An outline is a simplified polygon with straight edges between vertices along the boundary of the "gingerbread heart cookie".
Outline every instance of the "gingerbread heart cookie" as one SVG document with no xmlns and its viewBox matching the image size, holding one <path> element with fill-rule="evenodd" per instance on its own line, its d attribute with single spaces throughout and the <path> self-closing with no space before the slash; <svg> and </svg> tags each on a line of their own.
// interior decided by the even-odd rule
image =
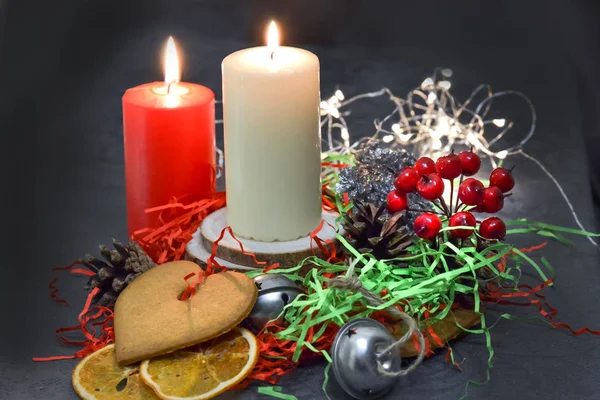
<svg viewBox="0 0 600 400">
<path fill-rule="evenodd" d="M 196 289 L 196 294 L 187 300 L 180 300 L 181 295 L 188 285 L 184 279 L 188 274 L 201 272 L 201 268 L 197 264 L 186 261 L 178 261 L 159 265 L 141 275 L 120 294 L 115 305 L 114 316 L 115 348 L 117 363 L 124 365 L 144 360 L 214 338 L 229 331 L 240 323 L 251 312 L 257 297 L 257 289 L 252 280 L 245 275 L 240 273 L 227 271 L 206 277 Z"/>
</svg>

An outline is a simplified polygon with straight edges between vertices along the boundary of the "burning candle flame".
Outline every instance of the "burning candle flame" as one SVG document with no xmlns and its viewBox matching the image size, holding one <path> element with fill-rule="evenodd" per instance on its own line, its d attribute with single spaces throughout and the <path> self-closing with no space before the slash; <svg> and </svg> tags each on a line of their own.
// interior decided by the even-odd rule
<svg viewBox="0 0 600 400">
<path fill-rule="evenodd" d="M 180 70 L 176 47 L 173 38 L 170 36 L 168 39 L 166 51 L 165 56 L 165 83 L 169 84 L 174 84 L 180 82 Z"/>
<path fill-rule="evenodd" d="M 269 50 L 271 52 L 271 56 L 273 59 L 273 55 L 278 47 L 279 47 L 279 36 L 277 27 L 274 21 L 271 21 L 271 22 L 269 26 L 267 38 L 267 46 Z"/>
</svg>

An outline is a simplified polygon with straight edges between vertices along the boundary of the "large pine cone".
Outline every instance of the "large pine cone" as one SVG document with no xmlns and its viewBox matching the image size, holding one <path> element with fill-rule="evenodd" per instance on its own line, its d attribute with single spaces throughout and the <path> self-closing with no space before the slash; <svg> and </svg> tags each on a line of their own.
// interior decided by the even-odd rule
<svg viewBox="0 0 600 400">
<path fill-rule="evenodd" d="M 384 213 L 386 205 L 384 204 L 379 207 L 372 203 L 363 204 L 355 200 L 354 205 L 351 213 L 344 215 L 343 227 L 349 236 L 348 241 L 353 247 L 363 254 L 369 253 L 379 259 L 389 259 L 403 256 L 406 252 L 406 248 L 413 243 L 411 235 L 407 231 L 405 224 L 405 213 L 401 212 L 391 216 Z"/>
</svg>

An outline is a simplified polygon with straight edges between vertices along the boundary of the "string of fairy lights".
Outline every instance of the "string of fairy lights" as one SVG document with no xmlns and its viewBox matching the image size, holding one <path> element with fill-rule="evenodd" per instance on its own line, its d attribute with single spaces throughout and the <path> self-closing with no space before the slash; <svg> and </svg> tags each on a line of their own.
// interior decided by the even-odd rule
<svg viewBox="0 0 600 400">
<path fill-rule="evenodd" d="M 388 88 L 355 96 L 346 100 L 342 90 L 337 90 L 332 97 L 320 103 L 321 126 L 324 130 L 325 142 L 330 152 L 348 153 L 368 137 L 351 143 L 348 124 L 345 118 L 350 114 L 349 105 L 361 99 L 370 98 L 387 97 L 394 105 L 393 110 L 382 119 L 374 121 L 375 132 L 372 137 L 378 138 L 391 145 L 404 148 L 419 156 L 424 155 L 435 158 L 461 146 L 472 147 L 484 158 L 488 158 L 493 167 L 508 156 L 519 154 L 524 146 L 534 134 L 536 125 L 536 111 L 531 101 L 523 92 L 507 91 L 493 93 L 490 86 L 486 84 L 479 85 L 464 103 L 460 103 L 450 92 L 452 71 L 448 69 L 436 69 L 431 77 L 426 78 L 420 86 L 408 92 L 405 98 L 398 97 Z M 499 142 L 514 125 L 514 122 L 503 118 L 485 119 L 491 108 L 492 100 L 507 96 L 515 96 L 522 99 L 530 111 L 531 123 L 527 133 L 517 144 L 504 148 L 498 148 Z M 492 138 L 487 136 L 494 130 Z"/>
<path fill-rule="evenodd" d="M 362 143 L 372 139 L 379 139 L 395 148 L 404 148 L 418 157 L 425 156 L 436 158 L 463 147 L 472 148 L 484 159 L 488 159 L 492 167 L 496 168 L 509 156 L 520 155 L 533 162 L 551 179 L 566 202 L 572 216 L 580 229 L 585 230 L 561 184 L 540 161 L 524 151 L 524 145 L 534 136 L 537 117 L 533 103 L 523 92 L 511 90 L 493 92 L 489 84 L 480 84 L 463 103 L 450 93 L 452 70 L 436 68 L 431 77 L 426 78 L 419 86 L 408 92 L 404 98 L 397 96 L 389 88 L 383 88 L 377 91 L 359 94 L 347 99 L 341 90 L 336 90 L 333 95 L 320 103 L 321 126 L 323 137 L 323 160 L 330 154 L 349 154 Z M 380 119 L 374 119 L 374 133 L 370 136 L 364 136 L 352 142 L 347 118 L 351 113 L 350 105 L 360 100 L 365 100 L 386 97 L 393 105 L 392 111 Z M 488 118 L 494 100 L 511 96 L 520 99 L 528 109 L 530 124 L 525 134 L 515 143 L 500 147 L 506 134 L 514 127 L 515 122 L 504 118 Z M 223 151 L 218 148 L 219 177 L 223 168 Z M 594 246 L 599 247 L 595 240 L 587 238 Z M 222 120 L 218 120 L 216 124 L 222 124 Z"/>
</svg>

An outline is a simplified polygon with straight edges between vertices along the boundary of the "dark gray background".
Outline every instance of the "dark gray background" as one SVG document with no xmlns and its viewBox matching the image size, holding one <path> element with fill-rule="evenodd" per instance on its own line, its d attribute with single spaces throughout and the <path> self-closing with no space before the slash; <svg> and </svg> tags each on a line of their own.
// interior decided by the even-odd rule
<svg viewBox="0 0 600 400">
<path fill-rule="evenodd" d="M 64 265 L 116 237 L 126 238 L 120 97 L 126 88 L 162 78 L 160 55 L 167 34 L 174 35 L 184 56 L 183 79 L 211 87 L 220 98 L 220 60 L 232 51 L 261 43 L 264 23 L 274 16 L 281 23 L 285 43 L 300 45 L 314 51 L 321 60 L 322 96 L 330 95 L 338 85 L 348 96 L 386 86 L 401 95 L 421 82 L 437 65 L 454 69 L 454 93 L 464 98 L 478 83 L 489 82 L 495 90 L 516 89 L 529 93 L 537 108 L 539 121 L 536 137 L 526 146 L 529 152 L 542 160 L 561 182 L 587 228 L 598 231 L 589 183 L 591 176 L 599 176 L 587 163 L 599 162 L 598 111 L 599 8 L 590 1 L 388 1 L 164 0 L 12 0 L 0 3 L 3 32 L 0 38 L 0 114 L 2 141 L 2 223 L 0 381 L 0 399 L 76 399 L 69 382 L 74 362 L 33 363 L 30 357 L 73 353 L 74 349 L 61 346 L 53 336 L 54 329 L 75 323 L 84 296 L 82 279 L 62 276 L 58 286 L 73 308 L 53 304 L 47 295 L 52 267 Z M 496 353 L 491 383 L 469 389 L 471 399 L 594 399 L 600 396 L 600 338 L 586 335 L 575 339 L 568 332 L 529 322 L 501 321 L 492 332 Z M 599 252 L 581 237 L 571 249 L 553 242 L 542 252 L 557 269 L 557 287 L 547 291 L 551 304 L 560 310 L 558 319 L 574 325 L 600 328 L 600 314 L 597 303 L 600 281 Z M 469 336 L 454 346 L 459 360 L 465 357 L 461 374 L 444 361 L 444 354 L 433 356 L 413 374 L 401 380 L 390 399 L 459 398 L 468 379 L 483 379 L 487 354 L 481 337 Z M 521 217 L 575 227 L 565 205 L 554 186 L 535 165 L 521 158 L 515 158 L 517 189 L 502 213 L 508 218 Z M 322 399 L 323 365 L 300 369 L 282 381 L 284 391 L 303 399 Z M 372 133 L 372 118 L 384 116 L 386 102 L 365 102 L 353 106 L 352 131 L 358 136 Z M 520 103 L 505 100 L 494 107 L 498 116 L 511 116 L 519 122 L 512 138 L 522 135 L 528 121 Z M 539 238 L 513 238 L 522 246 L 540 242 Z M 520 315 L 535 315 L 532 309 L 502 309 Z M 335 383 L 330 385 L 331 398 L 344 398 Z M 252 389 L 239 396 L 246 399 L 259 398 Z M 500 314 L 496 308 L 489 311 L 490 323 Z M 535 282 L 531 273 L 524 280 Z"/>
</svg>

